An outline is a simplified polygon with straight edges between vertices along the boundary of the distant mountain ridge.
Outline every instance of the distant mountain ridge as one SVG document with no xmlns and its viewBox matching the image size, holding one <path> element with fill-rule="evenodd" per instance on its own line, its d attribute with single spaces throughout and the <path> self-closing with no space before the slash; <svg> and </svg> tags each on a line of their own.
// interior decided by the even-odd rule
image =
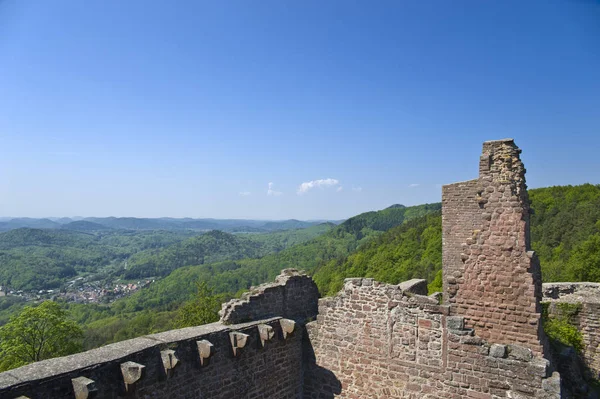
<svg viewBox="0 0 600 399">
<path fill-rule="evenodd" d="M 0 232 L 23 228 L 52 229 L 63 229 L 79 231 L 100 231 L 109 229 L 124 230 L 191 230 L 202 231 L 219 230 L 227 232 L 271 232 L 284 230 L 308 228 L 326 222 L 337 224 L 344 222 L 339 220 L 321 220 L 303 221 L 294 219 L 284 220 L 222 219 L 203 218 L 199 219 L 187 218 L 146 218 L 124 217 L 50 218 L 10 218 L 2 217 L 0 221 Z"/>
</svg>

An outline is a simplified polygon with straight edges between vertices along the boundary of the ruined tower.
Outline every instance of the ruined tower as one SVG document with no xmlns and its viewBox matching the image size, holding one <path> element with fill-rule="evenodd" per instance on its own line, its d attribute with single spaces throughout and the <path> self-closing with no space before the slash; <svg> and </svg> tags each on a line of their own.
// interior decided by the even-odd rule
<svg viewBox="0 0 600 399">
<path fill-rule="evenodd" d="M 479 165 L 479 178 L 472 180 L 443 186 L 442 202 L 444 297 L 452 314 L 464 316 L 466 327 L 474 328 L 477 335 L 492 342 L 514 343 L 526 346 L 539 354 L 543 353 L 540 320 L 541 278 L 539 262 L 530 247 L 529 227 L 530 211 L 525 181 L 525 169 L 520 157 L 521 151 L 511 139 L 484 142 Z"/>
</svg>

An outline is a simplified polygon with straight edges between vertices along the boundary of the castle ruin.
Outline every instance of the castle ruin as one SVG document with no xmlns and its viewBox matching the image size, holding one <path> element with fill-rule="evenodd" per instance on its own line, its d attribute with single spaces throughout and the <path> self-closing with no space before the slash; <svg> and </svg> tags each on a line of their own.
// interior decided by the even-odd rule
<svg viewBox="0 0 600 399">
<path fill-rule="evenodd" d="M 109 345 L 83 353 L 39 362 L 0 374 L 0 398 L 54 398 L 246 398 L 250 399 L 335 398 L 355 399 L 412 398 L 469 398 L 482 399 L 505 398 L 561 398 L 561 377 L 552 367 L 541 323 L 542 286 L 539 263 L 529 245 L 529 205 L 520 151 L 511 139 L 483 143 L 479 179 L 443 186 L 443 303 L 437 295 L 428 296 L 425 280 L 413 280 L 397 285 L 384 284 L 368 278 L 349 278 L 336 296 L 320 299 L 312 278 L 292 269 L 284 270 L 274 283 L 265 284 L 224 305 L 218 323 L 150 335 Z M 597 305 L 588 305 L 582 313 L 582 323 L 590 327 L 587 335 L 590 349 L 599 342 L 594 327 L 598 321 Z M 550 300 L 560 301 L 569 292 L 548 286 Z M 589 363 L 600 368 L 596 352 L 589 352 Z"/>
</svg>

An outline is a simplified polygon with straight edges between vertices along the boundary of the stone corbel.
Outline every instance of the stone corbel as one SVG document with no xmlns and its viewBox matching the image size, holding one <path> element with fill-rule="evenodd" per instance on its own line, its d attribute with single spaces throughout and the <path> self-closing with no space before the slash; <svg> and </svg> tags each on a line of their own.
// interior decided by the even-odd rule
<svg viewBox="0 0 600 399">
<path fill-rule="evenodd" d="M 295 321 L 288 319 L 281 319 L 279 320 L 282 330 L 284 340 L 288 338 L 286 337 L 293 332 L 295 328 Z"/>
<path fill-rule="evenodd" d="M 126 387 L 127 392 L 133 390 L 135 383 L 142 377 L 142 373 L 145 366 L 131 361 L 129 361 L 121 364 L 121 370 Z"/>
<path fill-rule="evenodd" d="M 214 347 L 212 343 L 207 340 L 199 340 L 201 341 L 196 341 L 200 358 L 200 360 L 201 366 L 205 366 L 209 364 L 209 359 L 212 355 L 214 351 Z"/>
<path fill-rule="evenodd" d="M 71 380 L 76 399 L 83 399 L 94 398 L 97 392 L 97 389 L 95 385 L 95 381 L 84 377 L 78 377 Z"/>
<path fill-rule="evenodd" d="M 257 326 L 258 328 L 259 334 L 261 341 L 262 346 L 264 347 L 266 342 L 266 341 L 270 341 L 273 337 L 274 336 L 274 332 L 273 327 L 270 326 L 265 324 L 261 324 Z"/>
<path fill-rule="evenodd" d="M 237 350 L 244 348 L 247 342 L 249 335 L 247 334 L 242 333 L 238 332 L 229 332 L 232 347 L 234 356 L 238 356 L 239 351 Z"/>
<path fill-rule="evenodd" d="M 159 353 L 161 353 L 161 357 L 165 371 L 168 377 L 169 376 L 171 372 L 179 362 L 179 360 L 176 356 L 174 350 L 168 349 L 169 350 L 164 350 Z"/>
</svg>

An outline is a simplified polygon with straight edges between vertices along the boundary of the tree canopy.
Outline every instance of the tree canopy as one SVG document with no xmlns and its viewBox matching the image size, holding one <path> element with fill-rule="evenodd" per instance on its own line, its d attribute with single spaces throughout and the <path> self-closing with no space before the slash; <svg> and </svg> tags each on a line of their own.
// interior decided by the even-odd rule
<svg viewBox="0 0 600 399">
<path fill-rule="evenodd" d="M 18 315 L 10 319 L 8 323 L 0 328 L 0 370 L 5 370 L 17 367 L 33 362 L 59 356 L 75 353 L 81 350 L 83 333 L 81 328 L 73 321 L 69 319 L 67 313 L 58 303 L 51 301 L 45 301 L 36 307 L 30 306 L 25 307 Z"/>
</svg>

